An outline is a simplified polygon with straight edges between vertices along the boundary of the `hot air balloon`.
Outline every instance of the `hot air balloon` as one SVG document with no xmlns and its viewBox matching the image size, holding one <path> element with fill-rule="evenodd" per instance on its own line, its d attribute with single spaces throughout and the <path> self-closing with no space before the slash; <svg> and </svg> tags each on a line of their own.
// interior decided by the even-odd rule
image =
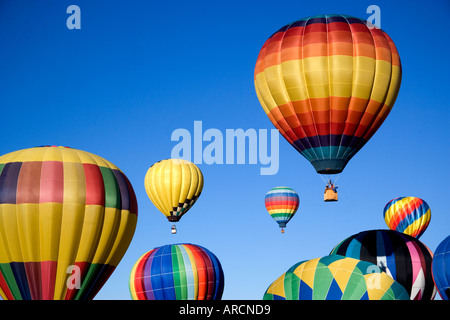
<svg viewBox="0 0 450 320">
<path fill-rule="evenodd" d="M 409 300 L 409 296 L 405 288 L 395 281 L 374 264 L 368 262 L 336 255 L 299 262 L 293 266 L 270 285 L 263 296 L 263 300 Z"/>
<path fill-rule="evenodd" d="M 384 219 L 389 229 L 407 234 L 419 239 L 428 226 L 431 218 L 431 211 L 427 203 L 422 199 L 415 197 L 400 197 L 391 200 L 386 205 L 383 212 Z"/>
<path fill-rule="evenodd" d="M 186 160 L 178 159 L 168 159 L 156 163 L 150 167 L 145 176 L 145 187 L 147 194 L 151 201 L 157 208 L 161 212 L 165 215 L 170 222 L 178 222 L 183 215 L 187 213 L 197 200 L 202 191 L 204 182 L 201 170 L 194 164 Z M 172 226 L 172 233 L 176 233 L 176 228 L 174 223 Z"/>
<path fill-rule="evenodd" d="M 441 242 L 438 246 L 434 254 L 432 265 L 432 269 L 433 279 L 439 294 L 443 300 L 450 300 L 450 236 L 449 236 Z"/>
<path fill-rule="evenodd" d="M 275 187 L 268 191 L 265 197 L 265 206 L 270 215 L 278 224 L 281 229 L 281 232 L 284 233 L 284 229 L 286 225 L 292 218 L 295 214 L 299 206 L 299 197 L 297 193 L 292 188 L 286 187 Z"/>
<path fill-rule="evenodd" d="M 391 38 L 381 29 L 374 28 L 361 19 L 344 15 L 320 15 L 305 18 L 284 26 L 267 39 L 259 53 L 254 72 L 254 82 L 257 96 L 264 110 L 272 123 L 292 146 L 311 163 L 318 174 L 337 174 L 343 171 L 348 162 L 370 139 L 385 120 L 394 104 L 399 90 L 401 79 L 401 65 L 399 55 Z"/>
<path fill-rule="evenodd" d="M 138 259 L 131 271 L 129 284 L 131 296 L 135 300 L 220 300 L 224 289 L 224 274 L 220 263 L 216 256 L 206 248 L 192 244 L 175 244 L 158 247 L 146 253 Z"/>
<path fill-rule="evenodd" d="M 64 147 L 54 147 L 47 146 L 21 150 L 0 156 L 0 293 L 3 299 L 45 300 L 50 299 L 92 299 L 110 276 L 128 248 L 135 230 L 137 219 L 137 202 L 132 186 L 126 176 L 112 163 L 92 153 Z"/>
<path fill-rule="evenodd" d="M 406 289 L 411 300 L 433 300 L 436 292 L 432 277 L 431 265 L 433 256 L 431 252 L 424 244 L 414 237 L 392 230 L 368 230 L 351 236 L 341 242 L 332 250 L 331 255 L 335 254 L 370 262 L 379 266 L 385 272 L 395 280 L 401 284 Z"/>
</svg>

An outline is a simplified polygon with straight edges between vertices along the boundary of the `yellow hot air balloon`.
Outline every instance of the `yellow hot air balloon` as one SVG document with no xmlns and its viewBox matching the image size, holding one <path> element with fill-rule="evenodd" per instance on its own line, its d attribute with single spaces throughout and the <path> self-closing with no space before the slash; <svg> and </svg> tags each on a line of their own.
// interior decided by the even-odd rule
<svg viewBox="0 0 450 320">
<path fill-rule="evenodd" d="M 145 188 L 148 196 L 157 209 L 165 215 L 170 222 L 177 222 L 194 204 L 202 192 L 204 182 L 201 170 L 194 164 L 186 160 L 178 159 L 167 159 L 156 163 L 150 167 L 145 176 Z M 172 233 L 176 233 L 175 223 L 172 227 Z"/>
<path fill-rule="evenodd" d="M 132 239 L 137 221 L 137 201 L 131 184 L 123 172 L 110 162 L 94 154 L 70 148 L 45 146 L 15 151 L 0 157 L 0 294 L 4 299 L 29 300 L 92 299 L 110 276 L 125 253 Z"/>
</svg>

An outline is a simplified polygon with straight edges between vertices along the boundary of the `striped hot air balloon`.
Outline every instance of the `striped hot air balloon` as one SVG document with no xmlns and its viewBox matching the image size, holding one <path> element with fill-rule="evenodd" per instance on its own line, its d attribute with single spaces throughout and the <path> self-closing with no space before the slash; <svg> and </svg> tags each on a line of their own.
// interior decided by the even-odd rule
<svg viewBox="0 0 450 320">
<path fill-rule="evenodd" d="M 409 300 L 409 295 L 403 287 L 374 264 L 356 259 L 333 255 L 300 262 L 293 266 L 270 285 L 263 296 L 263 300 Z"/>
<path fill-rule="evenodd" d="M 0 157 L 0 294 L 4 299 L 29 300 L 92 299 L 107 280 L 127 250 L 135 230 L 137 219 L 137 201 L 132 187 L 126 176 L 112 163 L 92 153 L 65 147 L 38 147 L 13 152 Z"/>
<path fill-rule="evenodd" d="M 273 188 L 266 194 L 265 199 L 265 206 L 270 215 L 278 224 L 281 229 L 281 232 L 284 233 L 284 229 L 286 225 L 292 218 L 295 214 L 299 206 L 299 197 L 297 193 L 291 188 L 282 186 Z"/>
<path fill-rule="evenodd" d="M 436 289 L 433 282 L 432 273 L 432 264 L 433 254 L 424 244 L 414 237 L 392 230 L 369 230 L 353 235 L 342 241 L 331 251 L 330 255 L 340 255 L 370 262 L 379 266 L 385 272 L 404 287 L 410 296 L 410 300 L 433 300 L 436 293 Z"/>
<path fill-rule="evenodd" d="M 422 199 L 415 197 L 400 197 L 391 200 L 386 205 L 383 212 L 384 219 L 389 229 L 404 233 L 419 239 L 429 225 L 431 217 L 431 210 L 427 203 Z"/>
<path fill-rule="evenodd" d="M 259 100 L 270 120 L 291 145 L 308 160 L 319 174 L 331 174 L 340 173 L 351 159 L 370 139 L 385 120 L 394 104 L 399 90 L 401 79 L 401 65 L 399 55 L 393 41 L 383 30 L 371 27 L 363 20 L 345 15 L 319 15 L 298 20 L 279 29 L 264 44 L 257 59 L 254 74 L 255 89 Z"/>
<path fill-rule="evenodd" d="M 165 245 L 154 249 L 146 253 L 138 259 L 131 271 L 129 284 L 131 296 L 135 300 L 220 300 L 224 289 L 224 275 L 220 262 L 214 254 L 205 248 L 194 244 L 176 244 L 172 245 Z"/>
</svg>

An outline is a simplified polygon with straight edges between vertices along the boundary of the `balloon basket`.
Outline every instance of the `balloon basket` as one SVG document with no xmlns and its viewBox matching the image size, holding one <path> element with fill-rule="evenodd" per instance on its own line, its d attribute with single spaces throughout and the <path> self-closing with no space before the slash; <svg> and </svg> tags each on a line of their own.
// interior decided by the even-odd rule
<svg viewBox="0 0 450 320">
<path fill-rule="evenodd" d="M 324 200 L 325 202 L 338 201 L 338 193 L 327 187 L 324 193 Z"/>
</svg>

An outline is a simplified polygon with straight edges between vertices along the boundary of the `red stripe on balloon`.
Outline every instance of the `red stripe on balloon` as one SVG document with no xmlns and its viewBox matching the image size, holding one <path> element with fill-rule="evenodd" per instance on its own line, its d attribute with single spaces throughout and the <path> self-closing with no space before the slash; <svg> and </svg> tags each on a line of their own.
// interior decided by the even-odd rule
<svg viewBox="0 0 450 320">
<path fill-rule="evenodd" d="M 42 161 L 41 175 L 40 186 L 39 203 L 46 203 L 50 202 L 55 203 L 62 203 L 63 201 L 64 186 L 63 167 L 63 163 L 58 161 Z"/>
<path fill-rule="evenodd" d="M 101 171 L 97 165 L 84 163 L 83 165 L 85 174 L 86 184 L 86 205 L 105 205 L 105 188 Z"/>
</svg>

